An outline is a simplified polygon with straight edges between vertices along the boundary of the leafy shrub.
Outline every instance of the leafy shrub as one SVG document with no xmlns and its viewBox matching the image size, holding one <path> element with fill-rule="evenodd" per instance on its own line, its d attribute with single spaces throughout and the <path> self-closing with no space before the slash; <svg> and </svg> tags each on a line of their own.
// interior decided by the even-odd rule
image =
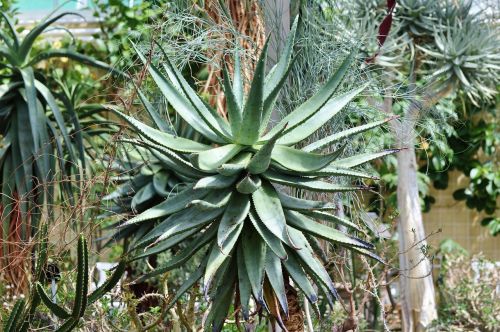
<svg viewBox="0 0 500 332">
<path fill-rule="evenodd" d="M 444 254 L 441 266 L 441 270 L 438 282 L 438 288 L 440 296 L 439 321 L 433 326 L 433 331 L 496 331 L 500 323 L 500 265 L 486 259 L 479 254 L 471 257 L 458 250 L 454 250 Z"/>
</svg>

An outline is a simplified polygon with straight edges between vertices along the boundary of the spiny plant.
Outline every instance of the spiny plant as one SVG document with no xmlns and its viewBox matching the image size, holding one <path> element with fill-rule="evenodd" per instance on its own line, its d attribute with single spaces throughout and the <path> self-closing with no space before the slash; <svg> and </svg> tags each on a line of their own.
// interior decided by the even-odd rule
<svg viewBox="0 0 500 332">
<path fill-rule="evenodd" d="M 120 156 L 114 164 L 113 171 L 119 174 L 111 180 L 118 185 L 113 192 L 103 197 L 104 211 L 100 218 L 113 216 L 118 214 L 126 218 L 132 214 L 138 214 L 160 203 L 169 197 L 185 189 L 187 183 L 192 182 L 192 178 L 173 171 L 171 167 L 165 166 L 165 158 L 161 153 L 136 144 L 123 144 L 119 152 Z M 196 139 L 196 133 L 182 118 L 176 117 L 173 123 L 168 123 L 156 114 L 151 113 L 152 118 L 161 129 L 170 131 L 172 129 L 183 137 Z M 138 225 L 131 224 L 123 227 L 111 237 L 110 241 L 117 241 L 121 239 L 130 237 L 137 231 Z M 139 98 L 145 103 L 150 104 L 142 92 L 138 91 Z M 151 230 L 143 228 L 143 232 Z M 152 105 L 147 108 L 152 111 Z"/>
<path fill-rule="evenodd" d="M 182 245 L 172 260 L 139 279 L 143 279 L 180 267 L 198 253 L 203 254 L 201 263 L 180 288 L 172 300 L 173 304 L 203 277 L 202 291 L 212 302 L 206 325 L 220 332 L 234 298 L 234 308 L 240 308 L 245 319 L 249 318 L 251 296 L 283 326 L 282 317 L 288 315 L 286 288 L 290 277 L 312 305 L 318 301 L 318 291 L 332 303 L 338 295 L 330 276 L 315 254 L 311 241 L 320 238 L 339 246 L 378 259 L 370 243 L 317 221 L 325 221 L 359 231 L 359 227 L 352 221 L 338 217 L 330 212 L 336 208 L 333 203 L 296 198 L 285 193 L 287 187 L 325 193 L 356 191 L 368 188 L 361 185 L 342 186 L 323 180 L 332 176 L 348 176 L 358 179 L 374 177 L 355 167 L 396 151 L 391 150 L 342 158 L 342 147 L 330 153 L 317 153 L 328 146 L 385 123 L 388 119 L 367 124 L 333 134 L 300 148 L 298 144 L 312 134 L 339 112 L 363 90 L 364 86 L 339 94 L 339 86 L 355 58 L 356 51 L 349 54 L 336 72 L 317 93 L 268 130 L 271 114 L 294 60 L 292 56 L 298 18 L 293 25 L 281 58 L 269 74 L 265 75 L 267 44 L 261 52 L 247 97 L 244 93 L 239 57 L 235 58 L 235 69 L 232 81 L 225 66 L 223 85 L 227 104 L 228 120 L 224 119 L 195 92 L 163 51 L 165 76 L 155 64 L 148 64 L 144 54 L 136 50 L 168 103 L 204 140 L 196 141 L 183 137 L 171 130 L 153 128 L 125 114 L 117 107 L 111 105 L 107 107 L 124 119 L 139 136 L 139 140 L 123 139 L 128 142 L 145 147 L 160 158 L 164 167 L 183 177 L 186 186 L 157 205 L 121 224 L 121 228 L 134 227 L 135 240 L 128 254 L 131 260 L 167 250 L 178 245 Z M 149 102 L 142 100 L 147 113 L 158 115 Z"/>
<path fill-rule="evenodd" d="M 111 276 L 100 286 L 90 294 L 88 294 L 89 277 L 88 256 L 88 250 L 85 238 L 81 235 L 78 240 L 77 251 L 77 275 L 75 289 L 75 297 L 71 311 L 52 301 L 45 291 L 41 282 L 43 279 L 43 271 L 47 255 L 47 241 L 43 243 L 37 259 L 36 275 L 39 279 L 32 288 L 29 304 L 23 299 L 17 301 L 4 325 L 4 332 L 20 332 L 27 331 L 31 324 L 38 305 L 42 302 L 52 314 L 60 319 L 64 320 L 60 327 L 56 329 L 56 332 L 65 332 L 72 331 L 78 324 L 85 312 L 86 308 L 102 297 L 113 288 L 124 274 L 126 265 L 124 261 L 120 262 Z"/>
<path fill-rule="evenodd" d="M 479 21 L 473 17 L 461 21 L 456 19 L 454 23 L 443 30 L 436 30 L 434 36 L 434 47 L 426 45 L 416 47 L 432 58 L 425 62 L 437 69 L 432 71 L 431 78 L 438 78 L 449 84 L 456 84 L 474 104 L 478 107 L 480 100 L 493 100 L 497 93 L 496 87 L 491 83 L 500 81 L 500 58 L 499 54 L 500 46 L 500 41 L 498 37 L 498 27 L 490 26 Z"/>
</svg>

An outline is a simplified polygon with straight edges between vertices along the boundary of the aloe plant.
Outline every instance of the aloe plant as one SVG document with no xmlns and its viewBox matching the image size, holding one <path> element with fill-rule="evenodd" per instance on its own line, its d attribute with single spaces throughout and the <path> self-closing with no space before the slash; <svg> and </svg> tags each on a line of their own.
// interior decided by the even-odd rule
<svg viewBox="0 0 500 332">
<path fill-rule="evenodd" d="M 100 216 L 101 218 L 120 215 L 124 218 L 118 222 L 120 223 L 131 215 L 141 213 L 184 190 L 187 184 L 192 182 L 192 177 L 187 177 L 181 173 L 176 172 L 166 165 L 165 159 L 162 154 L 141 145 L 125 143 L 120 147 L 124 148 L 118 150 L 120 156 L 113 165 L 112 171 L 120 175 L 110 179 L 117 185 L 113 192 L 103 197 L 103 207 L 104 213 Z M 181 136 L 196 140 L 196 134 L 188 124 L 181 118 L 177 117 L 172 124 L 167 122 L 152 112 L 152 119 L 164 130 L 179 133 Z M 135 233 L 138 229 L 138 225 L 132 224 L 123 227 L 111 237 L 110 241 L 115 241 L 125 238 L 133 238 Z M 141 232 L 149 231 L 153 227 L 154 221 L 159 221 L 160 218 L 150 218 L 149 228 L 142 227 Z M 152 109 L 143 93 L 139 91 L 139 97 Z"/>
<path fill-rule="evenodd" d="M 22 38 L 12 20 L 5 12 L 1 12 L 0 19 L 3 19 L 5 28 L 0 31 L 0 71 L 1 75 L 0 96 L 0 183 L 2 195 L 0 203 L 0 212 L 3 225 L 3 246 L 1 252 L 4 259 L 15 254 L 6 244 L 10 242 L 16 245 L 20 241 L 28 241 L 37 230 L 41 207 L 50 206 L 53 201 L 56 183 L 60 183 L 63 191 L 72 199 L 73 191 L 69 181 L 56 181 L 62 178 L 66 180 L 74 176 L 77 180 L 85 163 L 84 142 L 78 115 L 73 107 L 51 89 L 50 78 L 44 77 L 43 72 L 35 67 L 42 61 L 55 57 L 66 57 L 96 67 L 110 70 L 110 66 L 69 49 L 50 49 L 35 53 L 34 44 L 53 23 L 67 15 L 79 15 L 69 12 L 49 16 L 36 25 Z M 4 266 L 9 266 L 9 262 L 4 262 Z M 12 281 L 19 281 L 16 276 Z M 27 280 L 19 275 L 21 280 Z"/>
<path fill-rule="evenodd" d="M 313 249 L 311 242 L 319 238 L 364 255 L 379 259 L 373 251 L 373 245 L 355 236 L 340 231 L 334 227 L 342 224 L 354 231 L 359 230 L 358 225 L 331 212 L 336 209 L 333 203 L 302 199 L 288 195 L 283 188 L 288 187 L 325 193 L 357 191 L 367 189 L 361 185 L 340 186 L 324 179 L 333 176 L 348 176 L 358 179 L 374 177 L 356 167 L 394 152 L 395 150 L 359 154 L 342 159 L 342 148 L 323 154 L 327 147 L 389 121 L 378 121 L 333 134 L 299 149 L 300 143 L 336 115 L 363 90 L 364 86 L 339 94 L 339 86 L 355 58 L 356 51 L 349 54 L 335 73 L 318 92 L 274 126 L 268 129 L 275 102 L 294 61 L 292 56 L 297 23 L 296 18 L 282 56 L 274 68 L 266 75 L 267 43 L 262 51 L 248 93 L 245 97 L 239 58 L 235 59 L 234 77 L 230 78 L 225 67 L 223 84 L 227 105 L 228 120 L 224 119 L 193 90 L 163 51 L 163 73 L 155 64 L 147 64 L 144 54 L 135 49 L 169 104 L 202 137 L 203 141 L 189 139 L 169 129 L 160 129 L 162 124 L 154 119 L 155 128 L 126 115 L 116 106 L 107 107 L 124 119 L 141 139 L 125 141 L 147 148 L 160 159 L 164 167 L 184 179 L 185 186 L 161 202 L 118 226 L 123 229 L 134 227 L 135 241 L 128 252 L 131 260 L 161 252 L 182 244 L 181 250 L 168 262 L 139 279 L 144 279 L 180 267 L 197 253 L 203 254 L 202 262 L 179 289 L 173 299 L 172 304 L 201 279 L 205 296 L 213 301 L 207 323 L 215 330 L 221 330 L 233 299 L 247 320 L 249 313 L 249 305 L 252 295 L 258 305 L 263 305 L 280 324 L 288 312 L 285 285 L 290 277 L 312 305 L 318 301 L 318 291 L 331 301 L 338 296 L 330 276 Z M 157 120 L 159 115 L 147 100 L 142 99 L 144 108 Z"/>
<path fill-rule="evenodd" d="M 90 294 L 88 294 L 89 277 L 88 256 L 88 250 L 85 238 L 81 235 L 78 240 L 77 251 L 77 275 L 75 289 L 75 298 L 73 302 L 72 309 L 68 310 L 64 307 L 53 302 L 44 290 L 44 286 L 37 280 L 32 290 L 28 306 L 24 298 L 17 301 L 4 325 L 3 332 L 19 332 L 28 331 L 35 312 L 40 303 L 43 303 L 51 313 L 63 321 L 61 325 L 56 329 L 56 332 L 67 332 L 71 331 L 76 327 L 83 316 L 87 307 L 95 302 L 112 289 L 117 283 L 125 272 L 125 261 L 121 261 L 115 269 L 112 275 L 99 287 Z M 46 241 L 44 247 L 40 252 L 37 261 L 37 272 L 38 280 L 41 280 L 43 271 L 45 264 L 47 252 Z"/>
</svg>

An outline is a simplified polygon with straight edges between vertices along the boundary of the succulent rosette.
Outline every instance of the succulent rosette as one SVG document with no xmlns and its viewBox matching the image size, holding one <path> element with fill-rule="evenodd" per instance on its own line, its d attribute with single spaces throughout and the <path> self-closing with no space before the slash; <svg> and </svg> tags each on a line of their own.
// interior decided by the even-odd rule
<svg viewBox="0 0 500 332">
<path fill-rule="evenodd" d="M 324 180 L 334 176 L 347 176 L 358 179 L 374 177 L 356 167 L 394 152 L 390 150 L 374 153 L 363 153 L 341 159 L 342 149 L 321 153 L 328 147 L 352 136 L 381 125 L 388 120 L 377 121 L 336 133 L 300 148 L 296 147 L 337 114 L 363 90 L 364 86 L 339 94 L 339 86 L 354 60 L 355 52 L 347 56 L 338 69 L 318 92 L 269 129 L 269 122 L 279 93 L 293 64 L 292 55 L 297 24 L 295 20 L 280 60 L 266 76 L 267 44 L 262 51 L 246 97 L 239 57 L 235 59 L 234 77 L 230 78 L 225 67 L 223 83 L 228 119 L 222 117 L 195 92 L 164 52 L 163 72 L 155 64 L 148 64 L 143 53 L 137 51 L 168 103 L 203 139 L 195 140 L 184 137 L 167 128 L 152 105 L 141 94 L 141 99 L 156 128 L 149 126 L 125 114 L 112 105 L 108 107 L 124 119 L 141 138 L 127 142 L 146 148 L 172 173 L 183 179 L 184 184 L 159 203 L 121 224 L 121 229 L 138 235 L 129 254 L 132 260 L 162 252 L 181 245 L 175 256 L 163 266 L 158 267 L 143 278 L 157 275 L 182 266 L 196 254 L 202 253 L 201 264 L 177 291 L 172 304 L 201 279 L 203 291 L 212 302 L 207 324 L 211 324 L 214 330 L 221 330 L 232 302 L 248 319 L 250 303 L 262 304 L 279 322 L 288 312 L 285 284 L 290 278 L 312 304 L 318 301 L 318 291 L 332 301 L 338 296 L 330 276 L 312 248 L 310 239 L 319 238 L 378 260 L 371 243 L 339 230 L 334 226 L 343 225 L 352 230 L 360 230 L 356 224 L 333 213 L 336 207 L 333 203 L 296 198 L 279 189 L 288 187 L 323 193 L 351 192 L 367 188 L 360 185 L 339 185 Z"/>
</svg>

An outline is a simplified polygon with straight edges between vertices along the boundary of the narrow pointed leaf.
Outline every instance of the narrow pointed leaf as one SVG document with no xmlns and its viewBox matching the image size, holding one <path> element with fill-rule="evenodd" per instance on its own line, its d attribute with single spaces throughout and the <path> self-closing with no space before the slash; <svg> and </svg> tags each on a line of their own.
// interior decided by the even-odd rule
<svg viewBox="0 0 500 332">
<path fill-rule="evenodd" d="M 344 226 L 349 227 L 358 231 L 360 231 L 360 229 L 357 225 L 345 218 L 341 218 L 333 214 L 328 213 L 321 211 L 305 211 L 301 213 L 303 213 L 314 218 L 333 222 L 340 224 Z"/>
<path fill-rule="evenodd" d="M 198 210 L 194 208 L 191 208 L 172 215 L 153 229 L 150 233 L 147 234 L 138 246 L 142 245 L 144 243 L 157 238 L 155 244 L 177 234 L 199 227 L 211 222 L 216 218 L 222 214 L 224 209 L 222 208 L 211 210 Z"/>
<path fill-rule="evenodd" d="M 243 194 L 251 194 L 253 193 L 260 188 L 262 183 L 260 177 L 251 175 L 252 174 L 247 174 L 244 178 L 237 183 L 236 187 L 237 191 Z"/>
<path fill-rule="evenodd" d="M 186 208 L 190 208 L 193 207 L 200 210 L 212 210 L 221 208 L 226 206 L 230 199 L 232 195 L 232 191 L 222 191 L 223 195 L 219 197 L 213 202 L 202 200 L 194 200 L 189 203 L 186 206 Z"/>
<path fill-rule="evenodd" d="M 212 307 L 207 319 L 206 325 L 212 326 L 212 331 L 217 332 L 222 330 L 230 309 L 233 297 L 235 285 L 235 274 L 231 271 L 227 271 L 223 277 L 226 283 L 223 287 L 218 287 L 214 296 L 217 300 L 212 302 Z M 228 269 L 230 270 L 235 267 L 233 265 Z"/>
<path fill-rule="evenodd" d="M 301 250 L 295 251 L 300 258 L 304 267 L 311 273 L 312 273 L 327 287 L 329 292 L 339 300 L 338 294 L 330 277 L 325 269 L 321 263 L 314 256 L 312 249 L 309 244 L 307 240 L 301 232 L 290 227 L 289 229 L 290 235 L 294 241 L 296 243 L 301 246 Z"/>
<path fill-rule="evenodd" d="M 118 283 L 124 274 L 127 266 L 125 260 L 122 260 L 114 269 L 112 275 L 107 278 L 105 282 L 91 293 L 88 298 L 88 305 L 93 303 L 104 296 L 104 295 L 112 290 Z"/>
<path fill-rule="evenodd" d="M 231 159 L 239 153 L 243 148 L 243 146 L 235 144 L 229 144 L 201 152 L 197 154 L 193 154 L 191 160 L 194 166 L 204 171 L 214 171 L 220 166 Z"/>
<path fill-rule="evenodd" d="M 273 253 L 273 252 L 268 250 L 266 253 L 266 263 L 265 268 L 266 274 L 275 294 L 277 297 L 281 307 L 286 316 L 288 316 L 288 306 L 287 299 L 284 282 L 284 276 L 282 270 L 281 262 L 280 258 Z"/>
<path fill-rule="evenodd" d="M 134 211 L 143 203 L 147 202 L 157 195 L 152 181 L 145 186 L 140 189 L 134 196 L 131 203 L 131 207 Z"/>
<path fill-rule="evenodd" d="M 273 161 L 288 169 L 298 172 L 313 172 L 322 169 L 338 157 L 337 151 L 324 155 L 311 153 L 285 146 L 277 145 L 272 152 L 271 157 Z"/>
<path fill-rule="evenodd" d="M 49 89 L 43 84 L 36 79 L 34 82 L 35 87 L 38 91 L 42 95 L 50 109 L 51 109 L 62 137 L 66 146 L 65 147 L 69 154 L 73 162 L 77 162 L 74 154 L 72 141 L 68 134 L 68 130 L 66 126 L 65 120 L 60 110 L 54 97 Z"/>
<path fill-rule="evenodd" d="M 378 180 L 380 178 L 374 174 L 362 171 L 343 168 L 331 166 L 331 164 L 319 170 L 310 172 L 304 172 L 298 173 L 302 176 L 322 177 L 341 176 L 346 176 L 356 178 L 362 178 Z"/>
<path fill-rule="evenodd" d="M 259 219 L 255 211 L 250 210 L 249 216 L 252 223 L 255 229 L 259 234 L 265 242 L 268 247 L 282 260 L 287 260 L 287 254 L 285 249 L 281 240 L 271 233 L 268 228 L 264 226 L 264 225 Z"/>
<path fill-rule="evenodd" d="M 195 184 L 194 189 L 222 189 L 227 188 L 233 184 L 237 179 L 237 176 L 236 176 L 235 176 L 213 175 L 215 176 L 209 176 L 201 179 Z"/>
<path fill-rule="evenodd" d="M 263 299 L 262 286 L 264 275 L 266 251 L 266 245 L 261 239 L 258 233 L 245 231 L 245 236 L 242 237 L 242 243 L 243 255 L 248 276 L 255 298 L 261 303 Z"/>
<path fill-rule="evenodd" d="M 237 174 L 238 174 L 246 168 L 252 156 L 250 152 L 242 152 L 225 164 L 223 164 L 217 168 L 217 171 L 221 174 L 227 176 L 231 176 Z"/>
<path fill-rule="evenodd" d="M 69 49 L 51 49 L 39 53 L 30 60 L 29 65 L 34 66 L 38 64 L 39 62 L 53 58 L 68 58 L 79 62 L 80 63 L 97 68 L 102 69 L 118 76 L 126 76 L 126 74 L 119 70 L 104 62 L 96 60 L 92 57 L 79 53 Z"/>
<path fill-rule="evenodd" d="M 218 229 L 217 238 L 217 242 L 218 246 L 222 248 L 224 243 L 229 235 L 230 234 L 239 227 L 239 225 L 243 223 L 248 214 L 250 210 L 250 201 L 248 196 L 244 195 L 234 192 L 228 205 L 221 219 Z"/>
<path fill-rule="evenodd" d="M 27 56 L 29 52 L 32 48 L 33 44 L 38 36 L 53 23 L 65 16 L 70 15 L 75 15 L 84 18 L 80 14 L 73 12 L 64 12 L 51 18 L 47 18 L 33 28 L 24 38 L 21 43 L 19 47 L 19 51 L 18 52 L 20 60 L 23 61 Z"/>
<path fill-rule="evenodd" d="M 29 67 L 20 70 L 23 79 L 27 102 L 28 106 L 30 123 L 31 127 L 32 135 L 34 142 L 35 151 L 37 151 L 40 147 L 39 133 L 40 129 L 39 117 L 38 113 L 43 111 L 38 109 L 37 98 L 37 92 L 35 86 L 35 79 L 33 69 Z"/>
<path fill-rule="evenodd" d="M 235 135 L 239 132 L 241 126 L 242 116 L 242 111 L 240 105 L 234 92 L 230 80 L 227 68 L 225 64 L 222 66 L 223 70 L 224 88 L 224 92 L 226 99 L 226 101 L 228 116 L 231 128 L 232 134 Z"/>
<path fill-rule="evenodd" d="M 132 218 L 120 226 L 122 227 L 143 222 L 144 221 L 158 218 L 166 216 L 177 212 L 185 208 L 188 203 L 194 199 L 198 199 L 203 197 L 208 194 L 208 191 L 203 189 L 195 190 L 192 185 L 191 185 L 181 192 L 176 194 L 172 194 L 172 197 L 168 197 L 165 201 L 151 208 Z"/>
<path fill-rule="evenodd" d="M 120 139 L 121 142 L 129 143 L 133 146 L 141 146 L 147 148 L 151 153 L 155 157 L 162 163 L 168 167 L 183 175 L 188 176 L 194 178 L 205 176 L 205 173 L 197 169 L 189 162 L 180 157 L 179 154 L 160 145 L 143 138 L 142 140 L 126 139 Z"/>
<path fill-rule="evenodd" d="M 267 181 L 263 181 L 262 186 L 253 193 L 252 196 L 253 205 L 260 221 L 277 237 L 283 242 L 293 247 L 295 247 L 290 240 L 287 230 L 285 217 L 278 194 L 272 184 Z"/>
<path fill-rule="evenodd" d="M 157 45 L 163 53 L 165 62 L 163 64 L 172 82 L 181 87 L 183 92 L 194 108 L 194 109 L 213 131 L 228 141 L 230 137 L 230 131 L 226 121 L 219 115 L 217 111 L 205 104 L 195 91 L 194 91 L 175 65 L 171 62 L 168 56 L 160 44 L 156 42 Z"/>
<path fill-rule="evenodd" d="M 210 149 L 211 147 L 188 139 L 157 130 L 148 126 L 137 120 L 122 113 L 115 107 L 111 105 L 107 105 L 106 108 L 112 111 L 125 120 L 141 135 L 154 142 L 174 151 L 198 153 Z"/>
<path fill-rule="evenodd" d="M 170 175 L 170 174 L 166 172 L 161 171 L 154 174 L 153 179 L 153 186 L 155 191 L 157 195 L 164 197 L 168 197 L 171 193 L 167 190 L 167 185 Z"/>
<path fill-rule="evenodd" d="M 387 264 L 383 259 L 372 251 L 367 249 L 356 247 L 351 247 L 350 250 L 361 254 L 369 257 L 383 264 Z"/>
<path fill-rule="evenodd" d="M 234 63 L 233 84 L 233 88 L 235 99 L 238 105 L 240 110 L 243 110 L 244 98 L 244 84 L 242 74 L 241 62 L 239 53 L 236 53 L 235 56 Z M 234 136 L 237 133 L 233 133 Z"/>
<path fill-rule="evenodd" d="M 362 87 L 351 91 L 345 94 L 340 95 L 331 99 L 312 116 L 297 126 L 293 129 L 287 131 L 278 141 L 279 144 L 288 145 L 292 145 L 303 140 L 311 135 L 331 119 L 339 112 L 363 90 L 367 87 L 362 85 Z"/>
<path fill-rule="evenodd" d="M 348 55 L 334 75 L 329 80 L 317 93 L 284 118 L 263 137 L 264 140 L 268 140 L 284 127 L 287 124 L 287 131 L 290 131 L 305 121 L 317 112 L 331 97 L 334 94 L 347 72 L 356 55 L 354 50 L 350 55 Z"/>
<path fill-rule="evenodd" d="M 285 210 L 285 215 L 290 226 L 299 229 L 312 235 L 318 237 L 325 239 L 329 241 L 338 243 L 345 246 L 351 246 L 360 247 L 368 249 L 372 249 L 373 245 L 349 235 L 331 227 L 318 223 L 295 211 Z"/>
<path fill-rule="evenodd" d="M 391 150 L 380 151 L 382 152 L 370 153 L 360 154 L 350 157 L 336 160 L 329 165 L 335 167 L 346 168 L 350 168 L 358 166 L 376 159 L 392 154 L 396 153 L 400 151 L 400 149 L 389 149 Z"/>
<path fill-rule="evenodd" d="M 160 131 L 171 133 L 171 125 L 168 124 L 160 115 L 154 108 L 153 106 L 146 97 L 141 90 L 137 86 L 136 89 L 140 100 L 146 110 L 156 126 Z"/>
<path fill-rule="evenodd" d="M 16 28 L 15 30 L 15 25 L 12 19 L 7 13 L 8 12 L 0 11 L 0 16 L 1 14 L 6 23 L 8 29 L 12 38 L 14 48 L 17 49 L 19 46 L 19 41 L 17 35 Z"/>
<path fill-rule="evenodd" d="M 153 64 L 149 64 L 145 56 L 134 46 L 135 50 L 138 55 L 146 66 L 153 79 L 169 103 L 184 120 L 198 132 L 213 142 L 222 143 L 226 141 L 220 137 L 223 137 L 222 133 L 216 133 L 207 123 L 193 107 L 190 101 L 173 85 L 171 81 L 166 78 Z"/>
<path fill-rule="evenodd" d="M 249 302 L 252 292 L 252 288 L 249 279 L 247 270 L 245 264 L 242 247 L 240 244 L 237 248 L 237 260 L 238 278 L 238 282 L 240 301 L 241 306 L 244 319 L 247 320 L 249 319 Z"/>
<path fill-rule="evenodd" d="M 278 62 L 266 78 L 265 83 L 265 98 L 268 98 L 272 90 L 277 86 L 284 76 L 286 76 L 287 71 L 290 66 L 296 34 L 299 18 L 299 16 L 296 16 L 291 27 L 281 55 Z"/>
<path fill-rule="evenodd" d="M 209 256 L 205 272 L 203 288 L 204 293 L 206 293 L 211 283 L 213 277 L 223 262 L 231 256 L 234 247 L 243 227 L 243 223 L 239 223 L 235 229 L 230 232 L 220 247 L 215 240 L 213 244 Z"/>
<path fill-rule="evenodd" d="M 374 122 L 360 126 L 354 127 L 331 135 L 314 142 L 304 147 L 302 150 L 310 152 L 317 150 L 334 143 L 352 136 L 380 126 L 398 117 L 391 117 L 384 120 Z"/>
<path fill-rule="evenodd" d="M 333 203 L 331 203 L 320 201 L 301 199 L 284 194 L 285 193 L 277 192 L 280 199 L 282 207 L 288 209 L 301 211 L 306 210 L 304 211 L 313 210 L 336 210 L 336 205 Z"/>
<path fill-rule="evenodd" d="M 271 160 L 272 153 L 275 146 L 276 141 L 281 137 L 283 130 L 287 127 L 285 127 L 280 131 L 279 131 L 257 151 L 250 161 L 248 165 L 248 169 L 251 174 L 259 174 L 265 172 L 269 167 Z"/>
<path fill-rule="evenodd" d="M 256 67 L 249 94 L 244 107 L 242 116 L 242 120 L 239 132 L 235 137 L 237 142 L 244 145 L 252 145 L 258 140 L 259 132 L 258 127 L 256 128 L 261 122 L 262 118 L 264 95 L 264 79 L 268 44 L 267 41 L 262 51 Z"/>
<path fill-rule="evenodd" d="M 295 254 L 291 253 L 293 254 L 288 255 L 288 259 L 283 262 L 284 267 L 292 279 L 295 283 L 302 291 L 311 304 L 317 303 L 318 297 L 306 274 L 300 264 L 295 257 Z"/>
<path fill-rule="evenodd" d="M 211 226 L 203 233 L 198 237 L 194 238 L 191 242 L 176 255 L 169 259 L 168 262 L 155 268 L 154 270 L 145 274 L 136 280 L 135 283 L 139 283 L 143 281 L 151 278 L 158 275 L 163 274 L 167 272 L 177 268 L 181 266 L 191 259 L 196 253 L 214 239 L 216 232 L 216 226 Z"/>
<path fill-rule="evenodd" d="M 194 272 L 190 274 L 189 278 L 185 281 L 177 291 L 169 304 L 166 309 L 167 310 L 174 306 L 181 297 L 190 289 L 202 278 L 204 269 L 205 269 L 207 258 L 205 258 L 203 262 L 200 265 Z"/>
<path fill-rule="evenodd" d="M 158 243 L 158 244 L 140 252 L 130 257 L 128 261 L 134 261 L 142 258 L 146 258 L 151 256 L 165 251 L 170 249 L 188 238 L 200 232 L 203 227 L 193 228 L 192 230 L 188 231 L 178 234 Z"/>
<path fill-rule="evenodd" d="M 343 192 L 350 191 L 367 189 L 366 187 L 358 186 L 348 186 L 338 185 L 330 183 L 317 180 L 313 178 L 303 177 L 298 177 L 281 174 L 273 171 L 267 171 L 262 175 L 267 179 L 272 182 L 280 184 L 309 190 L 313 191 L 324 192 Z"/>
<path fill-rule="evenodd" d="M 264 278 L 263 291 L 264 300 L 263 304 L 266 310 L 270 314 L 277 324 L 283 331 L 287 331 L 285 326 L 281 317 L 280 306 L 279 308 L 278 300 L 269 282 L 268 278 Z"/>
</svg>

